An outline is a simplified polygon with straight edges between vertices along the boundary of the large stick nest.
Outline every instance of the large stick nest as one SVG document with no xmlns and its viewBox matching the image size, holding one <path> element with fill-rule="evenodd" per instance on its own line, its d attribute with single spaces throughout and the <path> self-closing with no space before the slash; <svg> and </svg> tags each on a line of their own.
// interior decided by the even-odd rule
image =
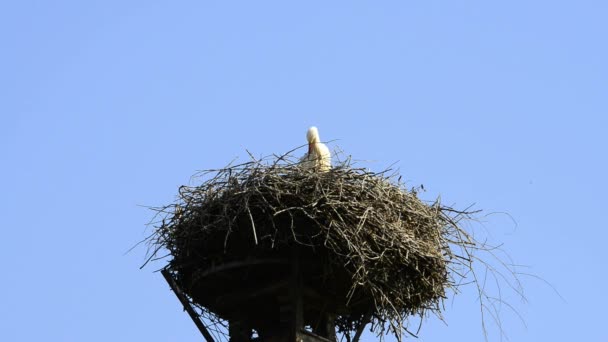
<svg viewBox="0 0 608 342">
<path fill-rule="evenodd" d="M 155 250 L 168 249 L 171 257 L 168 268 L 194 303 L 208 309 L 224 319 L 233 319 L 237 313 L 260 316 L 260 310 L 275 303 L 261 292 L 279 289 L 288 275 L 294 257 L 298 258 L 310 307 L 318 306 L 312 316 L 324 310 L 338 315 L 337 330 L 344 334 L 352 335 L 361 324 L 369 321 L 378 333 L 391 332 L 401 337 L 407 317 L 433 312 L 440 314 L 447 289 L 454 286 L 457 275 L 452 271 L 469 265 L 466 251 L 476 245 L 458 226 L 458 220 L 467 214 L 442 205 L 438 202 L 428 203 L 419 199 L 415 189 L 409 190 L 389 172 L 376 173 L 357 168 L 346 162 L 328 172 L 318 173 L 301 167 L 287 155 L 204 172 L 200 186 L 181 186 L 177 203 L 158 209 L 163 216 L 152 239 Z M 313 319 L 308 319 L 307 324 L 314 325 Z"/>
</svg>

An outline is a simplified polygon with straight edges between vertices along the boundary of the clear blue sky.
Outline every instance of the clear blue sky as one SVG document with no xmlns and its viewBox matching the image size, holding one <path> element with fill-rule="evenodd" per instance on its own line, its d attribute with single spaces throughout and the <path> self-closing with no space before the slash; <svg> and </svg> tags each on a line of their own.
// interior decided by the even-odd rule
<svg viewBox="0 0 608 342">
<path fill-rule="evenodd" d="M 177 190 L 197 170 L 223 166 L 236 157 L 246 161 L 245 148 L 258 155 L 284 152 L 303 143 L 308 125 L 318 125 L 323 140 L 340 139 L 333 143 L 377 171 L 395 162 L 411 185 L 425 184 L 427 200 L 440 194 L 446 203 L 509 213 L 518 225 L 502 214 L 485 218 L 485 226 L 514 259 L 558 288 L 563 300 L 541 281 L 523 277 L 528 304 L 511 299 L 527 323 L 527 328 L 505 309 L 502 323 L 511 341 L 606 341 L 606 226 L 608 95 L 608 5 L 603 1 L 546 1 L 172 1 L 5 1 L 0 4 L 0 172 L 2 228 L 0 299 L 0 341 L 200 341 L 200 336 L 154 267 L 139 270 L 145 249 L 123 254 L 145 235 L 144 226 L 152 214 L 140 205 L 161 205 L 173 201 Z M 446 325 L 431 317 L 425 323 L 419 341 L 482 341 L 478 304 L 471 290 L 446 303 Z M 499 338 L 491 324 L 491 340 Z"/>
</svg>

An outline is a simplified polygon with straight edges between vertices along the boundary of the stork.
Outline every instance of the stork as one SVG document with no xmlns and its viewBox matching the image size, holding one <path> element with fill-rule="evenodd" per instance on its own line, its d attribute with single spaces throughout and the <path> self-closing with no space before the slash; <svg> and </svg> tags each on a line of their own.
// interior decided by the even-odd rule
<svg viewBox="0 0 608 342">
<path fill-rule="evenodd" d="M 315 170 L 319 172 L 325 172 L 331 170 L 331 154 L 329 148 L 324 144 L 320 142 L 318 130 L 316 127 L 312 126 L 307 130 L 307 138 L 309 147 L 308 149 L 308 153 L 302 157 L 300 161 L 306 168 Z"/>
</svg>

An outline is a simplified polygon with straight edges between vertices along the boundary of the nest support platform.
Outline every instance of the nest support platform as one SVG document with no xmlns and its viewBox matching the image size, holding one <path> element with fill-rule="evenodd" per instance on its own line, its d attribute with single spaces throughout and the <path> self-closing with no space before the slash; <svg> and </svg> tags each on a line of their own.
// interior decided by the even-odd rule
<svg viewBox="0 0 608 342">
<path fill-rule="evenodd" d="M 316 268 L 309 251 L 296 248 L 287 256 L 252 258 L 219 264 L 207 269 L 197 271 L 185 277 L 183 272 L 178 276 L 168 268 L 162 271 L 169 283 L 177 287 L 176 292 L 186 292 L 193 302 L 206 308 L 229 323 L 230 341 L 238 342 L 253 341 L 252 332 L 256 331 L 260 341 L 336 341 L 335 320 L 337 316 L 369 311 L 372 307 L 369 298 L 362 297 L 357 301 L 349 302 L 345 296 L 348 288 L 340 289 L 325 281 L 330 278 L 323 271 Z M 334 273 L 330 279 L 336 279 Z"/>
</svg>

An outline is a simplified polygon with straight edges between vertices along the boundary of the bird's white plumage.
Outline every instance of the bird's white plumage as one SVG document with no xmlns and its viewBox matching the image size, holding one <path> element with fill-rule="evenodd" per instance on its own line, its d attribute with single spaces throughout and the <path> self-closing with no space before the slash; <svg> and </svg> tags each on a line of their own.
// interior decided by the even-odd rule
<svg viewBox="0 0 608 342">
<path fill-rule="evenodd" d="M 331 169 L 331 154 L 329 148 L 324 144 L 320 142 L 319 132 L 317 128 L 313 126 L 308 129 L 307 134 L 307 138 L 309 146 L 308 153 L 300 160 L 303 166 L 310 169 L 313 169 L 320 172 L 325 172 Z"/>
</svg>

